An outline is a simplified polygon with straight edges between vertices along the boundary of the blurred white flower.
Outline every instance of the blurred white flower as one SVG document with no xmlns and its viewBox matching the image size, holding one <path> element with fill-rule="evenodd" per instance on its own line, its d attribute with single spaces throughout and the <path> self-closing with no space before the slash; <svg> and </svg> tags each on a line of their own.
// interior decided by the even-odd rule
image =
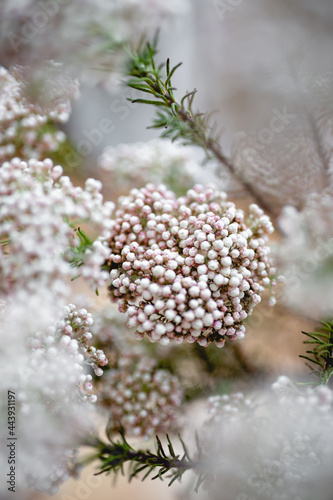
<svg viewBox="0 0 333 500">
<path fill-rule="evenodd" d="M 221 491 L 225 500 L 288 500 L 292 498 L 300 500 L 329 500 L 332 496 L 333 483 L 331 469 L 333 450 L 332 391 L 327 387 L 322 386 L 303 390 L 299 389 L 286 377 L 280 377 L 269 390 L 262 393 L 256 398 L 245 399 L 242 394 L 215 398 L 213 402 L 213 413 L 209 420 L 204 424 L 202 446 L 208 457 L 207 465 L 211 471 L 206 479 L 206 493 L 201 493 L 200 498 L 221 499 Z"/>
<path fill-rule="evenodd" d="M 70 101 L 74 99 L 78 93 L 77 83 L 68 79 L 62 73 L 61 80 L 66 80 L 66 84 L 59 85 L 61 65 L 48 64 L 48 79 L 44 81 L 43 86 L 39 85 L 34 93 L 38 92 L 38 102 L 32 102 L 29 97 L 35 100 L 37 96 L 31 95 L 33 91 L 25 81 L 23 76 L 24 68 L 13 68 L 9 71 L 0 66 L 0 164 L 16 156 L 26 160 L 31 158 L 42 159 L 59 150 L 66 139 L 65 133 L 58 129 L 57 124 L 62 124 L 68 121 L 71 109 Z"/>
<path fill-rule="evenodd" d="M 16 469 L 19 473 L 19 488 L 33 487 L 53 493 L 58 485 L 76 472 L 75 455 L 74 448 L 78 447 L 85 435 L 91 428 L 91 415 L 92 409 L 89 402 L 95 402 L 96 398 L 92 393 L 91 374 L 86 372 L 87 362 L 94 368 L 95 361 L 105 364 L 101 358 L 102 352 L 88 346 L 89 331 L 92 321 L 91 315 L 85 310 L 77 310 L 72 304 L 64 310 L 49 292 L 41 289 L 39 294 L 30 294 L 22 290 L 16 295 L 12 295 L 2 309 L 2 317 L 0 325 L 0 350 L 1 354 L 0 375 L 2 381 L 1 388 L 1 427 L 7 427 L 7 390 L 15 392 L 15 418 L 14 433 L 18 440 L 17 464 Z M 1 461 L 6 456 L 7 451 L 4 447 L 1 451 Z M 1 481 L 1 487 L 6 487 L 6 481 Z"/>
<path fill-rule="evenodd" d="M 200 164 L 202 157 L 201 152 L 198 148 L 180 145 L 168 139 L 154 139 L 147 142 L 142 142 L 106 147 L 98 161 L 99 167 L 108 173 L 112 186 L 122 190 L 134 187 L 142 187 L 149 182 L 156 184 L 163 183 L 179 195 L 183 194 L 197 183 L 209 184 L 217 181 L 211 164 L 204 167 Z M 104 183 L 108 183 L 107 177 Z"/>
<path fill-rule="evenodd" d="M 101 235 L 110 227 L 110 216 L 113 210 L 113 202 L 103 202 L 101 191 L 101 183 L 92 179 L 87 180 L 84 188 L 74 186 L 69 178 L 62 175 L 62 168 L 54 165 L 49 158 L 43 161 L 31 160 L 27 163 L 15 158 L 9 162 L 5 162 L 0 169 L 0 191 L 2 202 L 0 209 L 0 279 L 0 294 L 12 293 L 20 288 L 34 292 L 45 287 L 59 295 L 66 295 L 69 291 L 68 279 L 74 276 L 77 271 L 71 267 L 70 261 L 73 257 L 70 251 L 75 252 L 80 242 L 71 223 L 74 218 L 76 224 L 86 222 L 98 230 Z M 80 262 L 83 276 L 96 287 L 104 283 L 108 275 L 99 268 L 108 254 L 101 241 L 92 246 L 86 262 Z"/>
<path fill-rule="evenodd" d="M 309 196 L 303 209 L 299 211 L 295 208 L 289 206 L 284 208 L 279 220 L 279 224 L 285 235 L 285 239 L 276 249 L 282 272 L 286 279 L 284 290 L 284 299 L 287 304 L 314 318 L 323 318 L 333 313 L 333 292 L 332 288 L 333 270 L 333 196 L 332 189 L 327 189 L 320 194 L 313 194 Z"/>
</svg>

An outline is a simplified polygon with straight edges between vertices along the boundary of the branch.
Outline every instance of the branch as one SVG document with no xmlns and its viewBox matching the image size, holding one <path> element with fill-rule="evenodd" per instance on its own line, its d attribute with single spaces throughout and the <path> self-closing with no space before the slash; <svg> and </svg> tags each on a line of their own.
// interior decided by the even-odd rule
<svg viewBox="0 0 333 500">
<path fill-rule="evenodd" d="M 129 472 L 129 481 L 140 473 L 145 471 L 142 481 L 154 473 L 152 479 L 162 479 L 166 473 L 169 480 L 168 486 L 171 486 L 176 480 L 180 481 L 184 473 L 189 470 L 194 470 L 198 472 L 198 477 L 195 489 L 196 492 L 209 472 L 208 468 L 202 459 L 202 453 L 198 447 L 200 461 L 194 461 L 190 459 L 187 448 L 179 435 L 179 438 L 183 448 L 183 455 L 176 454 L 169 436 L 166 434 L 167 440 L 168 452 L 166 452 L 158 436 L 156 436 L 156 453 L 146 450 L 136 450 L 130 446 L 126 440 L 123 429 L 120 431 L 121 441 L 110 441 L 109 445 L 98 438 L 92 437 L 86 444 L 94 448 L 98 451 L 93 455 L 85 460 L 83 464 L 97 460 L 101 462 L 99 468 L 101 469 L 94 475 L 116 473 L 120 470 L 124 474 L 124 465 L 127 461 L 130 465 Z"/>
<path fill-rule="evenodd" d="M 219 136 L 215 131 L 217 123 L 210 123 L 210 115 L 193 111 L 193 102 L 196 90 L 189 92 L 178 102 L 173 94 L 174 89 L 171 80 L 180 63 L 170 69 L 170 63 L 169 59 L 163 64 L 157 67 L 155 63 L 155 56 L 157 52 L 157 36 L 151 45 L 148 43 L 133 53 L 128 73 L 130 77 L 126 83 L 130 87 L 142 92 L 150 94 L 151 98 L 128 99 L 134 103 L 143 103 L 156 106 L 158 109 L 153 124 L 150 128 L 164 129 L 161 137 L 168 137 L 173 140 L 182 139 L 185 145 L 194 144 L 203 148 L 208 158 L 214 157 L 228 169 L 229 173 L 240 181 L 245 189 L 264 210 L 275 218 L 276 216 L 272 209 L 248 182 L 243 179 L 237 172 L 233 163 L 223 152 L 219 142 Z M 162 70 L 165 66 L 166 74 L 162 77 Z"/>
</svg>

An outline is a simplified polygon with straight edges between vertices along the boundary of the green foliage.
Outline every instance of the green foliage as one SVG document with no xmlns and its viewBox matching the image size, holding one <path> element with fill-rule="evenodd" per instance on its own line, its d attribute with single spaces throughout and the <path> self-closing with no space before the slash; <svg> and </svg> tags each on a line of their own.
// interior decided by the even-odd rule
<svg viewBox="0 0 333 500">
<path fill-rule="evenodd" d="M 300 357 L 305 359 L 311 364 L 307 364 L 311 369 L 313 374 L 314 374 L 318 377 L 321 384 L 328 384 L 329 381 L 333 374 L 333 322 L 322 322 L 321 328 L 314 332 L 301 332 L 309 338 L 309 340 L 305 340 L 304 344 L 313 346 L 314 347 L 306 351 L 306 355 L 300 355 Z"/>
<path fill-rule="evenodd" d="M 126 440 L 123 430 L 120 430 L 120 441 L 115 441 L 110 439 L 110 443 L 104 443 L 100 438 L 92 437 L 86 444 L 95 448 L 96 452 L 82 463 L 86 463 L 98 460 L 101 462 L 99 471 L 95 475 L 104 474 L 116 473 L 120 471 L 124 475 L 124 465 L 129 462 L 129 481 L 143 472 L 142 481 L 151 475 L 153 480 L 158 478 L 162 480 L 165 475 L 169 480 L 168 486 L 170 486 L 177 480 L 181 480 L 184 473 L 189 470 L 195 470 L 198 474 L 195 490 L 195 492 L 204 481 L 209 472 L 204 464 L 204 460 L 198 439 L 197 438 L 198 457 L 198 461 L 191 460 L 186 446 L 180 436 L 179 437 L 183 450 L 182 455 L 176 453 L 170 437 L 166 435 L 168 452 L 165 450 L 160 439 L 156 435 L 156 453 L 149 450 L 135 450 Z"/>
<path fill-rule="evenodd" d="M 78 238 L 78 243 L 76 246 L 69 249 L 69 254 L 68 259 L 72 267 L 79 268 L 83 265 L 86 252 L 92 248 L 93 241 L 82 231 L 80 227 L 76 228 L 78 229 L 74 228 L 74 230 Z M 80 273 L 78 275 L 72 278 L 72 281 L 80 277 Z M 95 292 L 98 297 L 99 294 L 98 289 L 96 287 Z M 69 224 L 73 227 L 75 225 Z"/>
<path fill-rule="evenodd" d="M 171 68 L 169 59 L 163 64 L 156 66 L 155 59 L 157 51 L 157 35 L 152 44 L 146 43 L 144 46 L 140 45 L 137 51 L 132 51 L 131 60 L 128 71 L 129 78 L 126 84 L 131 88 L 150 95 L 149 99 L 141 98 L 130 100 L 134 103 L 143 103 L 153 105 L 158 108 L 154 122 L 151 128 L 162 129 L 162 137 L 167 137 L 173 140 L 180 139 L 186 144 L 194 144 L 203 148 L 208 157 L 214 156 L 224 163 L 230 162 L 221 152 L 219 144 L 216 123 L 210 124 L 210 115 L 193 111 L 193 102 L 196 90 L 186 93 L 178 103 L 173 93 L 175 89 L 172 84 L 172 77 L 182 62 Z"/>
<path fill-rule="evenodd" d="M 87 250 L 87 249 L 91 249 L 93 242 L 81 229 L 79 226 L 75 231 L 78 238 L 78 245 L 72 248 L 71 251 L 70 262 L 72 266 L 77 268 L 81 267 L 84 261 L 84 256 Z"/>
</svg>

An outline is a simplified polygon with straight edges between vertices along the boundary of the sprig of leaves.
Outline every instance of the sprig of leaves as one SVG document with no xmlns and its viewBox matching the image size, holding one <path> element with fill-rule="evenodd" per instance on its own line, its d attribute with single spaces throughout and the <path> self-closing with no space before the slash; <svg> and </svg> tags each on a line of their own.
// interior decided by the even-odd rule
<svg viewBox="0 0 333 500">
<path fill-rule="evenodd" d="M 196 145 L 203 148 L 208 158 L 215 158 L 228 169 L 229 173 L 240 181 L 246 190 L 265 211 L 275 216 L 271 209 L 251 185 L 239 175 L 233 163 L 223 152 L 219 142 L 220 135 L 218 131 L 216 122 L 211 122 L 211 113 L 202 113 L 193 109 L 193 105 L 196 89 L 185 94 L 178 103 L 175 97 L 172 79 L 176 71 L 182 63 L 177 64 L 171 67 L 169 58 L 165 63 L 157 65 L 155 59 L 157 52 L 158 35 L 154 37 L 152 44 L 141 42 L 137 50 L 132 51 L 128 71 L 127 85 L 135 90 L 148 94 L 149 98 L 128 99 L 134 103 L 141 103 L 155 106 L 157 109 L 153 124 L 150 128 L 163 129 L 161 136 L 171 138 L 173 141 L 179 139 L 186 145 Z"/>
<path fill-rule="evenodd" d="M 328 384 L 329 381 L 333 374 L 333 322 L 322 322 L 321 328 L 314 332 L 301 332 L 307 336 L 309 340 L 305 340 L 304 344 L 313 346 L 314 347 L 306 351 L 306 355 L 300 355 L 299 357 L 306 359 L 310 364 L 306 364 L 319 379 L 321 384 Z"/>
<path fill-rule="evenodd" d="M 75 247 L 71 248 L 70 264 L 74 267 L 78 268 L 82 266 L 84 261 L 84 257 L 88 249 L 92 248 L 93 241 L 84 233 L 79 226 L 75 231 L 78 238 L 78 243 Z"/>
<path fill-rule="evenodd" d="M 100 470 L 95 475 L 106 473 L 107 474 L 121 472 L 124 476 L 124 465 L 129 462 L 129 481 L 140 474 L 144 472 L 142 481 L 149 477 L 153 480 L 158 478 L 162 480 L 164 476 L 169 479 L 168 486 L 171 486 L 176 480 L 180 481 L 187 470 L 194 470 L 198 472 L 198 477 L 195 488 L 196 492 L 204 481 L 209 472 L 205 463 L 201 447 L 197 438 L 198 456 L 198 461 L 193 461 L 190 457 L 187 448 L 180 436 L 179 437 L 183 450 L 182 455 L 176 453 L 170 437 L 166 434 L 167 444 L 167 452 L 158 436 L 156 436 L 156 453 L 149 450 L 135 450 L 127 441 L 123 430 L 120 430 L 120 440 L 116 441 L 111 439 L 109 443 L 105 443 L 100 438 L 92 437 L 87 444 L 95 448 L 96 453 L 84 461 L 84 463 L 100 460 Z"/>
<path fill-rule="evenodd" d="M 152 99 L 141 98 L 129 100 L 134 103 L 142 103 L 154 105 L 158 108 L 154 123 L 151 128 L 165 129 L 161 137 L 168 137 L 173 140 L 182 139 L 185 144 L 195 144 L 203 147 L 208 157 L 217 155 L 219 160 L 233 168 L 231 162 L 220 150 L 216 128 L 216 124 L 210 124 L 210 115 L 193 111 L 193 101 L 197 89 L 186 93 L 178 103 L 173 93 L 175 89 L 172 84 L 172 78 L 182 63 L 177 64 L 171 68 L 169 59 L 164 63 L 157 66 L 155 62 L 155 57 L 157 53 L 157 45 L 158 37 L 156 36 L 152 43 L 141 44 L 137 50 L 132 52 L 128 72 L 129 78 L 126 84 L 131 88 L 151 95 Z"/>
</svg>

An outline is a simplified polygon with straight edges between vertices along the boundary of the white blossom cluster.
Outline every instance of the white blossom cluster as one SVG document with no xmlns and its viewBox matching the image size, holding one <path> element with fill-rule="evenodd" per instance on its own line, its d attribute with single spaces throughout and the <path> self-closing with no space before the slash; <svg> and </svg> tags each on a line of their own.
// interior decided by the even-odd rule
<svg viewBox="0 0 333 500">
<path fill-rule="evenodd" d="M 178 378 L 167 370 L 158 368 L 155 360 L 150 357 L 143 344 L 139 344 L 133 337 L 133 331 L 127 328 L 125 316 L 112 307 L 108 307 L 94 314 L 94 325 L 91 331 L 94 333 L 95 343 L 107 354 L 108 362 L 107 370 L 97 384 L 98 403 L 104 407 L 106 415 L 109 419 L 108 430 L 110 434 L 118 432 L 121 427 L 125 430 L 126 435 L 146 439 L 153 436 L 159 432 L 174 430 L 176 426 L 183 394 Z"/>
<path fill-rule="evenodd" d="M 286 278 L 285 297 L 289 304 L 304 313 L 313 315 L 315 317 L 328 317 L 333 311 L 333 298 L 331 285 L 333 276 L 333 196 L 332 187 L 319 194 L 313 194 L 309 196 L 305 205 L 300 211 L 290 206 L 284 207 L 279 220 L 279 224 L 286 236 L 285 240 L 277 249 L 277 256 L 280 261 L 282 272 Z"/>
<path fill-rule="evenodd" d="M 42 378 L 44 382 L 43 388 L 45 392 L 44 397 L 66 403 L 73 394 L 67 396 L 61 385 L 50 383 L 50 377 L 54 378 L 55 374 L 50 371 L 50 360 L 57 357 L 59 370 L 62 374 L 63 380 L 68 380 L 72 386 L 76 386 L 77 392 L 75 399 L 82 398 L 83 401 L 88 400 L 94 404 L 97 400 L 96 395 L 90 395 L 93 388 L 91 374 L 85 372 L 85 367 L 90 365 L 97 377 L 103 374 L 102 367 L 106 365 L 108 361 L 103 351 L 88 344 L 94 335 L 90 332 L 93 323 L 92 315 L 85 308 L 79 309 L 73 304 L 64 307 L 63 317 L 44 331 L 39 331 L 32 337 L 30 345 L 31 349 L 31 367 L 40 374 L 44 372 Z"/>
<path fill-rule="evenodd" d="M 145 188 L 131 190 L 130 195 L 119 199 L 119 205 L 108 242 L 111 252 L 108 260 L 111 278 L 110 297 L 118 303 L 119 311 L 128 313 L 128 327 L 136 327 L 136 338 L 142 338 L 146 334 L 152 342 L 160 342 L 166 345 L 171 341 L 197 342 L 204 347 L 213 341 L 221 348 L 227 339 L 243 339 L 245 330 L 243 322 L 261 300 L 261 292 L 275 284 L 274 277 L 276 270 L 272 265 L 267 244 L 268 235 L 274 230 L 268 217 L 254 204 L 249 207 L 249 218 L 245 222 L 245 213 L 226 200 L 226 194 L 209 187 L 205 188 L 199 185 L 187 192 L 186 196 L 178 198 L 164 187 L 148 184 Z"/>
<path fill-rule="evenodd" d="M 193 147 L 185 147 L 167 139 L 154 139 L 150 141 L 127 144 L 120 144 L 116 146 L 107 146 L 98 160 L 99 167 L 111 176 L 112 185 L 120 189 L 131 188 L 135 187 L 139 188 L 150 182 L 154 184 L 162 183 L 179 194 L 183 194 L 196 183 L 201 182 L 204 176 L 208 182 L 212 182 L 214 175 L 207 165 L 204 171 L 198 160 L 198 150 Z"/>
<path fill-rule="evenodd" d="M 45 106 L 44 110 L 39 104 L 30 102 L 27 96 L 26 84 L 20 73 L 19 68 L 14 68 L 10 71 L 0 66 L 0 163 L 7 161 L 16 156 L 27 160 L 32 158 L 43 159 L 58 150 L 66 138 L 65 134 L 57 128 L 57 124 L 62 124 L 68 121 L 71 109 L 70 100 L 76 96 L 78 91 L 77 83 L 73 82 L 69 85 L 70 91 L 68 96 L 55 99 L 53 95 L 44 96 Z"/>
<path fill-rule="evenodd" d="M 105 81 L 114 86 L 114 78 L 121 73 L 127 57 L 125 47 L 129 42 L 137 44 L 142 36 L 151 37 L 162 25 L 167 24 L 186 11 L 190 4 L 187 0 L 171 0 L 167 2 L 160 0 L 72 0 L 52 0 L 44 5 L 33 0 L 26 0 L 19 9 L 8 0 L 3 0 L 2 13 L 0 21 L 1 34 L 0 39 L 5 56 L 9 53 L 16 62 L 35 68 L 45 61 L 55 60 L 64 62 L 68 69 L 88 81 Z"/>
<path fill-rule="evenodd" d="M 62 175 L 62 167 L 53 165 L 52 160 L 46 159 L 42 161 L 34 160 L 26 162 L 14 157 L 10 162 L 5 162 L 0 169 L 0 194 L 1 198 L 0 215 L 0 294 L 14 293 L 20 288 L 34 292 L 41 288 L 52 290 L 58 295 L 65 295 L 68 290 L 67 277 L 73 277 L 77 270 L 72 268 L 69 261 L 71 257 L 70 247 L 74 253 L 80 242 L 70 222 L 74 219 L 76 223 L 85 221 L 94 226 L 102 234 L 110 224 L 110 217 L 114 205 L 110 202 L 104 203 L 101 191 L 101 183 L 92 179 L 87 180 L 84 188 L 74 186 L 69 178 Z M 82 275 L 95 286 L 99 286 L 105 282 L 108 274 L 100 269 L 107 255 L 107 249 L 98 239 L 92 246 L 86 260 L 81 267 Z"/>
<path fill-rule="evenodd" d="M 92 368 L 96 376 L 100 377 L 103 373 L 102 367 L 106 365 L 108 361 L 103 350 L 97 349 L 93 346 L 89 345 L 89 341 L 93 338 L 93 334 L 91 331 L 94 321 L 91 313 L 90 313 L 84 308 L 77 310 L 77 308 L 74 304 L 70 304 L 65 307 L 65 313 L 64 317 L 56 326 L 57 328 L 56 333 L 57 337 L 61 331 L 62 334 L 61 341 L 64 345 L 70 346 L 73 342 L 79 346 L 79 351 L 83 353 L 88 363 Z M 89 383 L 84 383 L 84 390 L 89 391 L 92 389 L 91 376 L 89 376 Z M 97 400 L 93 397 L 94 402 Z"/>
<path fill-rule="evenodd" d="M 5 408 L 7 401 L 7 389 L 14 391 L 16 403 L 16 424 L 15 435 L 19 437 L 19 457 L 20 488 L 32 487 L 54 493 L 59 485 L 71 475 L 76 473 L 74 448 L 79 446 L 83 437 L 91 428 L 89 417 L 92 410 L 90 404 L 96 401 L 96 395 L 92 394 L 92 376 L 86 371 L 89 364 L 94 368 L 97 363 L 103 367 L 106 361 L 102 351 L 92 351 L 88 344 L 92 317 L 85 309 L 78 310 L 71 303 L 60 315 L 58 303 L 53 306 L 46 290 L 33 294 L 28 294 L 22 290 L 18 294 L 9 297 L 3 308 L 0 326 L 1 356 L 0 376 L 3 382 L 1 393 L 1 426 L 6 427 L 7 412 Z M 6 460 L 7 453 L 5 449 L 1 455 L 0 461 Z M 97 375 L 101 375 L 96 366 Z"/>
<path fill-rule="evenodd" d="M 0 374 L 4 391 L 8 389 L 15 391 L 17 402 L 17 433 L 20 437 L 20 486 L 24 488 L 33 487 L 54 493 L 59 484 L 76 472 L 74 449 L 80 445 L 83 437 L 90 429 L 89 406 L 98 399 L 92 392 L 93 371 L 100 378 L 107 360 L 103 350 L 91 345 L 93 320 L 90 313 L 71 304 L 63 309 L 65 297 L 70 293 L 70 279 L 79 272 L 96 286 L 104 282 L 109 274 L 100 270 L 107 254 L 101 238 L 92 244 L 85 261 L 86 252 L 80 253 L 80 242 L 75 225 L 86 223 L 102 234 L 109 227 L 113 204 L 103 202 L 100 183 L 92 179 L 86 181 L 84 188 L 74 186 L 67 176 L 62 175 L 62 168 L 48 159 L 23 161 L 17 157 L 0 166 L 0 296 L 6 303 L 0 328 L 1 363 Z M 79 271 L 71 266 L 74 257 L 83 260 Z M 1 407 L 0 415 L 7 415 L 6 409 Z M 6 396 L 4 392 L 1 405 L 6 403 Z"/>
<path fill-rule="evenodd" d="M 269 498 L 276 500 L 288 500 L 293 497 L 302 500 L 330 500 L 333 484 L 331 472 L 331 466 L 333 455 L 332 438 L 333 432 L 332 409 L 333 396 L 331 389 L 325 386 L 300 390 L 287 377 L 281 376 L 268 391 L 254 397 L 246 398 L 241 394 L 217 397 L 209 403 L 212 415 L 205 423 L 202 430 L 204 438 L 200 441 L 204 452 L 208 457 L 211 474 L 206 482 L 207 493 L 201 495 L 201 498 L 220 499 L 222 490 L 225 500 L 265 500 Z"/>
<path fill-rule="evenodd" d="M 118 358 L 117 363 L 105 374 L 101 391 L 99 395 L 99 400 L 106 408 L 109 416 L 108 433 L 115 433 L 123 428 L 126 435 L 146 439 L 153 437 L 157 433 L 169 430 L 175 422 L 179 408 L 182 402 L 182 391 L 178 379 L 166 370 L 158 369 L 155 360 L 145 356 L 140 350 L 124 353 Z"/>
</svg>

